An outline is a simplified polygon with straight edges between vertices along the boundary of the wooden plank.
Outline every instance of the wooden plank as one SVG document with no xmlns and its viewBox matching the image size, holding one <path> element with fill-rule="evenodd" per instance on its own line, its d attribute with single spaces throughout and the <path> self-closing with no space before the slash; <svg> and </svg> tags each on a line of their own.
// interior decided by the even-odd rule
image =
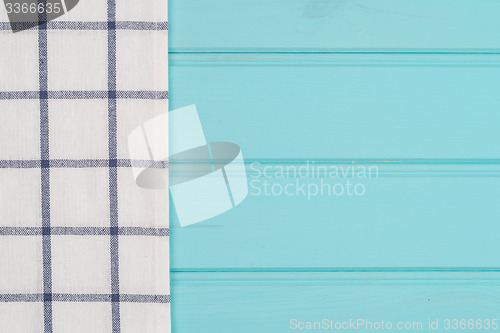
<svg viewBox="0 0 500 333">
<path fill-rule="evenodd" d="M 462 173 L 452 168 L 425 176 L 429 165 L 419 165 L 419 173 L 403 172 L 401 166 L 395 173 L 387 172 L 383 165 L 379 165 L 379 178 L 358 179 L 349 177 L 323 179 L 338 193 L 343 189 L 342 195 L 331 194 L 334 190 L 320 191 L 322 179 L 305 178 L 257 177 L 258 172 L 249 171 L 250 193 L 244 202 L 230 211 L 202 223 L 185 228 L 176 227 L 175 209 L 171 210 L 171 237 L 172 247 L 171 264 L 173 269 L 205 268 L 209 269 L 230 268 L 304 268 L 351 267 L 500 267 L 500 245 L 498 241 L 500 213 L 498 202 L 500 195 L 500 170 L 485 173 L 477 171 Z M 362 195 L 348 195 L 347 181 L 356 186 L 363 185 Z"/>
<path fill-rule="evenodd" d="M 205 55 L 194 59 L 183 55 L 171 56 L 170 79 L 174 83 L 170 90 L 170 110 L 196 103 L 207 136 L 210 141 L 230 141 L 239 143 L 246 159 L 333 159 L 337 158 L 430 159 L 495 159 L 500 157 L 500 111 L 500 100 L 497 96 L 500 89 L 500 56 L 484 56 L 470 55 L 459 57 L 444 55 L 423 58 L 418 55 L 374 55 L 357 57 L 329 55 L 313 58 L 306 56 L 258 55 Z"/>
<path fill-rule="evenodd" d="M 497 16 L 500 11 L 500 2 L 491 0 L 443 0 L 439 1 L 425 0 L 411 2 L 395 0 L 359 0 L 355 1 L 339 0 L 243 0 L 236 1 L 226 0 L 206 1 L 198 0 L 171 0 L 169 6 L 170 52 L 252 51 L 258 50 L 273 51 L 330 51 L 334 52 L 352 50 L 361 52 L 378 50 L 430 52 L 440 51 L 457 52 L 498 52 L 500 45 L 497 33 L 500 29 L 500 21 Z"/>
<path fill-rule="evenodd" d="M 241 205 L 222 215 L 189 228 L 176 228 L 175 209 L 172 213 L 172 269 L 210 268 L 428 267 L 500 267 L 500 244 L 495 236 L 500 232 L 498 200 L 500 196 L 500 100 L 497 95 L 500 88 L 498 55 L 364 55 L 356 56 L 328 55 L 217 55 L 175 55 L 171 57 L 170 79 L 175 83 L 171 89 L 171 109 L 195 103 L 208 140 L 233 142 L 240 145 L 246 162 L 251 194 Z M 309 167 L 305 178 L 298 174 L 275 175 L 277 171 L 313 165 L 339 169 L 337 177 L 315 176 Z M 354 168 L 376 167 L 377 173 L 371 177 L 359 177 L 348 172 Z M 347 196 L 347 180 L 354 185 L 361 184 L 365 190 L 361 196 Z M 284 189 L 287 185 L 293 194 L 264 192 L 266 186 Z M 321 180 L 330 185 L 330 189 L 319 195 L 307 186 L 321 187 Z M 339 186 L 333 195 L 333 188 L 339 184 L 345 189 L 341 196 Z"/>
<path fill-rule="evenodd" d="M 221 273 L 206 274 L 202 273 L 172 274 L 172 327 L 174 332 L 202 332 L 206 331 L 227 332 L 290 332 L 297 322 L 331 320 L 338 322 L 362 319 L 373 323 L 383 321 L 396 326 L 400 322 L 416 323 L 412 332 L 420 331 L 429 332 L 429 321 L 439 321 L 438 331 L 444 331 L 446 318 L 468 319 L 497 319 L 500 308 L 500 286 L 497 273 L 473 273 L 421 273 L 415 272 L 404 274 L 393 272 L 387 273 L 359 272 L 355 273 Z M 357 330 L 366 332 L 369 326 L 360 326 Z M 477 332 L 478 330 L 465 328 L 460 332 Z M 418 329 L 418 323 L 422 323 L 424 329 Z M 311 331 L 297 328 L 296 331 Z"/>
</svg>

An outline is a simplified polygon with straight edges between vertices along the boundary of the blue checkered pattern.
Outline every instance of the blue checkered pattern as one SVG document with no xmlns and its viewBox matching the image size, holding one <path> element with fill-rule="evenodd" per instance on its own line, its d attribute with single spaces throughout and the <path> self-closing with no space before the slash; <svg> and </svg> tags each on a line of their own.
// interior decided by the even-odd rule
<svg viewBox="0 0 500 333">
<path fill-rule="evenodd" d="M 25 158 L 0 160 L 0 169 L 39 170 L 40 174 L 41 208 L 41 226 L 0 226 L 0 236 L 15 236 L 21 239 L 28 236 L 41 238 L 43 288 L 41 293 L 0 293 L 0 302 L 9 303 L 43 303 L 43 332 L 54 332 L 54 323 L 57 319 L 53 309 L 54 304 L 62 302 L 110 303 L 111 324 L 109 331 L 122 332 L 122 316 L 120 306 L 124 303 L 170 303 L 170 294 L 140 294 L 120 293 L 120 246 L 122 237 L 143 236 L 157 238 L 169 237 L 168 227 L 120 226 L 119 205 L 120 198 L 118 173 L 120 169 L 129 169 L 136 166 L 145 166 L 162 169 L 168 168 L 168 163 L 163 161 L 132 160 L 119 156 L 118 142 L 124 138 L 118 137 L 119 116 L 120 112 L 118 101 L 123 100 L 168 100 L 168 91 L 131 91 L 117 90 L 117 75 L 126 75 L 117 71 L 117 43 L 120 38 L 116 31 L 154 31 L 167 33 L 168 22 L 117 21 L 115 0 L 107 0 L 107 22 L 78 22 L 52 21 L 30 30 L 38 29 L 38 91 L 0 91 L 0 102 L 11 100 L 39 100 L 39 140 L 39 159 Z M 102 31 L 107 31 L 107 90 L 83 91 L 69 90 L 65 91 L 51 90 L 49 83 L 49 50 L 51 46 L 48 36 L 52 31 L 84 31 L 91 33 Z M 102 144 L 107 146 L 108 158 L 59 159 L 51 157 L 51 125 L 50 118 L 51 103 L 56 100 L 107 100 L 108 140 Z M 53 274 L 56 263 L 53 259 L 53 241 L 55 236 L 109 236 L 110 293 L 57 293 L 53 287 Z M 52 190 L 52 177 L 55 169 L 106 169 L 108 174 L 107 195 L 109 202 L 109 226 L 54 226 L 52 222 L 53 208 L 59 203 L 54 200 Z M 10 30 L 11 26 L 9 22 L 0 22 L 0 32 Z M 25 32 L 20 32 L 12 37 L 22 36 Z M 47 0 L 39 0 L 40 4 Z"/>
</svg>

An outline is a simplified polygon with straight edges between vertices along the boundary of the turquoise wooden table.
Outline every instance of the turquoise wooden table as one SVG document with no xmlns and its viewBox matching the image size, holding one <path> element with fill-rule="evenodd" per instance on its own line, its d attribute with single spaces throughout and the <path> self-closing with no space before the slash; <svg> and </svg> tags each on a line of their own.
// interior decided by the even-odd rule
<svg viewBox="0 0 500 333">
<path fill-rule="evenodd" d="M 390 323 L 394 331 L 455 332 L 500 331 L 500 94 L 500 2 L 491 0 L 354 0 L 212 0 L 171 0 L 169 9 L 170 77 L 170 109 L 196 104 L 207 139 L 234 142 L 241 147 L 247 168 L 249 195 L 240 205 L 221 215 L 188 227 L 177 226 L 175 208 L 171 212 L 172 330 L 176 333 L 207 332 L 296 332 L 327 319 L 330 330 L 340 323 L 357 321 L 359 331 L 372 331 L 379 322 Z M 339 191 L 313 194 L 323 185 L 325 180 Z M 313 170 L 337 170 L 337 175 L 315 174 Z M 290 171 L 304 167 L 305 176 Z M 373 172 L 363 177 L 361 170 Z"/>
</svg>

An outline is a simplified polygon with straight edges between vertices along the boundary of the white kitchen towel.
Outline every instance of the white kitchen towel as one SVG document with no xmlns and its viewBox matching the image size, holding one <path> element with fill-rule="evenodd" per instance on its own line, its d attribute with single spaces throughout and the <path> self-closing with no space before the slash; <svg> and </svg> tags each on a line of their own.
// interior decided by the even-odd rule
<svg viewBox="0 0 500 333">
<path fill-rule="evenodd" d="M 128 149 L 128 136 L 134 128 L 168 110 L 167 49 L 167 0 L 81 0 L 72 10 L 54 20 L 40 26 L 13 33 L 4 3 L 0 6 L 0 333 L 34 333 L 41 332 L 72 333 L 127 332 L 142 333 L 170 331 L 168 191 L 144 189 L 136 185 L 131 167 L 142 164 L 162 169 L 167 168 L 167 162 L 131 160 Z"/>
</svg>

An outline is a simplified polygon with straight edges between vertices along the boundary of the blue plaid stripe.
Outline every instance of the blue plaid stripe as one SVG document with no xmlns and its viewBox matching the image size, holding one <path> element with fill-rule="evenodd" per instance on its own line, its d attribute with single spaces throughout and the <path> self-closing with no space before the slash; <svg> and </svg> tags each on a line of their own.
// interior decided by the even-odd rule
<svg viewBox="0 0 500 333">
<path fill-rule="evenodd" d="M 113 99 L 138 99 L 159 100 L 168 99 L 168 91 L 43 91 L 45 92 L 37 91 L 13 91 L 11 92 L 0 92 L 0 100 L 31 99 L 40 99 L 40 94 L 44 94 L 45 98 L 50 100 L 51 99 L 108 99 L 110 95 L 115 97 Z"/>
<path fill-rule="evenodd" d="M 110 247 L 111 273 L 112 311 L 112 328 L 113 332 L 120 332 L 120 309 L 119 270 L 119 247 L 118 224 L 118 187 L 117 164 L 112 162 L 117 160 L 117 106 L 116 89 L 116 6 L 115 0 L 107 0 L 108 27 L 108 123 L 108 144 L 110 164 L 109 165 L 109 190 L 110 212 Z"/>
<path fill-rule="evenodd" d="M 169 228 L 155 228 L 133 227 L 117 227 L 116 232 L 115 229 L 100 227 L 50 227 L 48 234 L 56 236 L 68 235 L 79 236 L 96 236 L 111 235 L 113 232 L 120 236 L 144 236 L 167 237 L 169 236 Z M 48 231 L 42 227 L 0 227 L 0 236 L 4 235 L 21 236 L 27 236 L 42 235 Z"/>
<path fill-rule="evenodd" d="M 63 294 L 55 293 L 51 294 L 53 302 L 112 302 L 114 294 Z M 170 303 L 170 295 L 142 295 L 120 294 L 120 302 L 135 303 Z M 45 294 L 4 294 L 0 296 L 0 302 L 12 303 L 17 302 L 41 302 L 45 298 Z"/>
<path fill-rule="evenodd" d="M 117 168 L 144 167 L 158 169 L 164 169 L 168 168 L 168 161 L 141 160 L 119 159 L 114 160 L 104 159 L 84 159 L 80 160 L 62 159 L 54 159 L 52 160 L 0 160 L 0 169 L 13 168 L 21 169 L 40 168 L 42 167 L 42 163 L 48 164 L 48 167 L 53 168 L 108 168 L 110 164 L 116 165 Z"/>
<path fill-rule="evenodd" d="M 50 228 L 51 224 L 50 217 L 50 167 L 48 162 L 49 158 L 49 103 L 46 91 L 48 91 L 48 66 L 47 33 L 45 24 L 39 24 L 38 29 L 39 63 L 39 79 L 40 121 L 40 145 L 41 167 L 41 195 L 42 217 L 42 241 L 43 273 L 44 331 L 48 333 L 52 331 L 52 272 L 51 241 Z M 43 11 L 38 14 L 39 21 L 46 21 L 46 13 Z M 38 4 L 42 4 L 46 7 L 46 0 L 38 0 Z"/>
<path fill-rule="evenodd" d="M 43 303 L 44 311 L 44 332 L 53 332 L 53 323 L 52 302 L 111 302 L 112 324 L 112 332 L 120 332 L 120 302 L 139 303 L 170 303 L 170 295 L 152 295 L 120 294 L 119 267 L 119 237 L 147 236 L 152 237 L 169 237 L 169 228 L 118 227 L 118 168 L 144 167 L 163 169 L 168 168 L 168 161 L 118 159 L 117 153 L 117 100 L 125 99 L 165 100 L 169 98 L 168 91 L 132 91 L 116 90 L 116 30 L 161 31 L 168 31 L 168 22 L 160 22 L 116 21 L 115 0 L 107 0 L 108 20 L 104 22 L 74 22 L 52 21 L 30 29 L 37 32 L 39 51 L 39 91 L 0 91 L 0 100 L 39 100 L 40 112 L 40 160 L 0 160 L 0 169 L 40 169 L 41 187 L 42 227 L 0 227 L 0 236 L 42 236 L 43 292 L 38 294 L 0 294 L 0 302 L 36 302 Z M 48 85 L 48 54 L 47 33 L 52 30 L 107 31 L 108 37 L 108 90 L 68 91 L 54 91 Z M 108 101 L 108 159 L 51 159 L 49 143 L 49 101 L 58 99 L 100 99 Z M 50 196 L 51 198 L 50 182 L 51 168 L 109 168 L 109 190 L 110 218 L 109 227 L 56 227 L 51 225 Z M 111 294 L 68 294 L 52 293 L 52 258 L 51 243 L 52 237 L 69 236 L 110 236 L 111 286 Z M 8 22 L 0 22 L 0 32 L 11 30 L 13 26 Z M 21 28 L 24 23 L 15 23 Z M 38 0 L 40 4 L 47 0 Z M 39 20 L 44 20 L 43 13 Z"/>
<path fill-rule="evenodd" d="M 108 30 L 108 22 L 93 22 L 51 21 L 46 24 L 46 29 L 50 30 Z M 128 21 L 116 21 L 115 26 L 116 30 L 139 30 L 156 31 L 154 30 L 163 31 L 168 30 L 168 22 L 150 22 Z M 0 30 L 11 30 L 13 28 L 20 30 L 25 30 L 26 27 L 32 27 L 32 22 L 20 22 L 11 24 L 10 22 L 0 22 Z"/>
</svg>

